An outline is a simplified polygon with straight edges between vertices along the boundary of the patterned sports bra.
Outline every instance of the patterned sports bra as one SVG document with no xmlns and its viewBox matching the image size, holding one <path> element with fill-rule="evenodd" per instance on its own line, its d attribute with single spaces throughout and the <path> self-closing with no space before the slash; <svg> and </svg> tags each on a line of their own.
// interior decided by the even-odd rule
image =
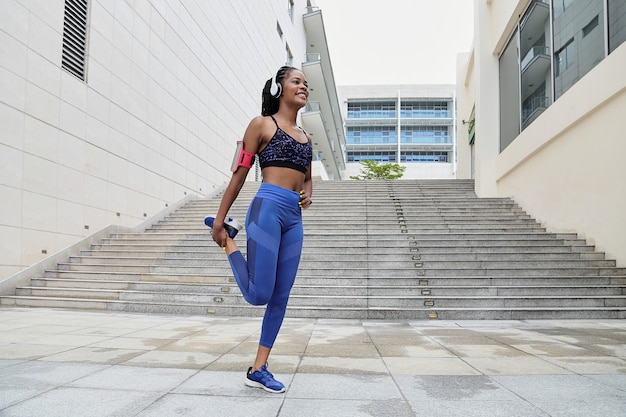
<svg viewBox="0 0 626 417">
<path fill-rule="evenodd" d="M 264 149 L 258 153 L 259 161 L 261 169 L 272 166 L 279 167 L 285 167 L 297 170 L 303 173 L 306 173 L 312 161 L 312 145 L 310 141 L 303 143 L 299 142 L 282 130 L 278 125 L 274 117 L 270 116 L 276 125 L 277 130 Z"/>
</svg>

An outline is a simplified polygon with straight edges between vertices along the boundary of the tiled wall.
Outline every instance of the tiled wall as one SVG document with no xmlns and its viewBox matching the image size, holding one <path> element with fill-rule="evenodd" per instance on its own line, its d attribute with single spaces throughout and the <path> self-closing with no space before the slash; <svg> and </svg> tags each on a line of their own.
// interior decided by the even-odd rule
<svg viewBox="0 0 626 417">
<path fill-rule="evenodd" d="M 260 92 L 263 84 L 284 61 L 286 42 L 299 63 L 306 47 L 301 19 L 306 1 L 297 1 L 294 22 L 287 15 L 287 0 L 245 0 L 232 3 L 214 0 L 90 0 L 90 21 L 86 83 L 61 69 L 64 5 L 62 0 L 1 0 L 0 5 L 0 203 L 0 280 L 110 224 L 133 226 L 189 194 L 206 195 L 222 186 L 228 179 L 234 145 L 251 118 L 260 113 Z M 282 37 L 277 33 L 277 22 L 282 27 Z"/>
</svg>

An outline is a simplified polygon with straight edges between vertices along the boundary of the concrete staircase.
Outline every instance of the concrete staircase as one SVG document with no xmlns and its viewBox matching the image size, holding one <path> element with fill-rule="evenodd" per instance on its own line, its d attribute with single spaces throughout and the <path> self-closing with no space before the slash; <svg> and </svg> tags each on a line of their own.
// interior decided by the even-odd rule
<svg viewBox="0 0 626 417">
<path fill-rule="evenodd" d="M 363 181 L 319 182 L 314 185 L 313 208 L 304 211 L 305 245 L 300 268 L 288 307 L 288 317 L 311 317 L 377 319 L 523 319 L 560 318 L 626 318 L 626 271 L 572 233 L 558 234 L 548 233 L 511 200 L 477 198 L 473 191 L 473 182 L 464 180 L 397 180 L 393 181 Z M 221 316 L 261 316 L 264 308 L 250 306 L 241 297 L 224 254 L 213 242 L 203 222 L 203 216 L 217 212 L 219 198 L 193 201 L 144 233 L 115 234 L 30 281 L 31 285 L 18 287 L 15 296 L 0 297 L 1 306 L 49 307 Z M 247 183 L 229 214 L 243 221 L 249 203 L 259 183 Z M 237 239 L 244 248 L 245 234 L 243 230 Z"/>
</svg>

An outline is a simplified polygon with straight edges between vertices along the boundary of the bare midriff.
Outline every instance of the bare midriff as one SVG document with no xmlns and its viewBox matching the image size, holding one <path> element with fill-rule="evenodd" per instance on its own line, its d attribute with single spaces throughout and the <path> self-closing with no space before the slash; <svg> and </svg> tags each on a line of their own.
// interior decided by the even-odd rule
<svg viewBox="0 0 626 417">
<path fill-rule="evenodd" d="M 298 192 L 303 189 L 305 175 L 299 171 L 290 168 L 278 167 L 266 167 L 262 170 L 263 182 L 275 185 L 294 191 Z"/>
</svg>

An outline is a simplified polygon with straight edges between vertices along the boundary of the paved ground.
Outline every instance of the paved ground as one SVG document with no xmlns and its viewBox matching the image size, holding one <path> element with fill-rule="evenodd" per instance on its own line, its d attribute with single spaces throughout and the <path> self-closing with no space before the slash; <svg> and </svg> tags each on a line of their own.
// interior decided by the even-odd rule
<svg viewBox="0 0 626 417">
<path fill-rule="evenodd" d="M 285 394 L 273 394 L 243 386 L 244 374 L 257 347 L 260 319 L 164 316 L 37 309 L 1 308 L 0 313 L 0 417 L 77 417 L 278 416 L 282 417 L 403 416 L 465 417 L 480 416 L 530 417 L 559 416 L 626 416 L 626 320 L 498 321 L 379 321 L 286 319 L 271 358 L 270 370 L 289 387 Z"/>
</svg>

